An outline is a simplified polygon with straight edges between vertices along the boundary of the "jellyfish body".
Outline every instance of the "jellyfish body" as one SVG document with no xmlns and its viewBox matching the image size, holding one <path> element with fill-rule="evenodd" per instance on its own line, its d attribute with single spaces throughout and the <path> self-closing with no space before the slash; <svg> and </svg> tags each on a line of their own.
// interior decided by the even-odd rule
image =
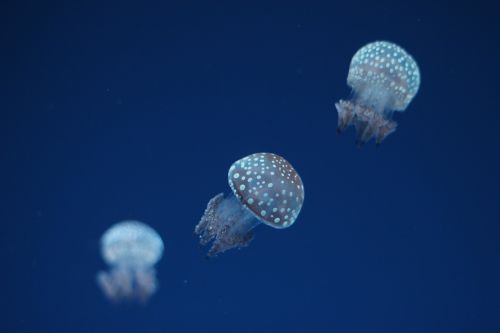
<svg viewBox="0 0 500 333">
<path fill-rule="evenodd" d="M 104 260 L 111 268 L 108 272 L 101 271 L 97 275 L 97 282 L 106 297 L 111 300 L 117 302 L 128 300 L 145 302 L 154 294 L 158 287 L 154 266 L 160 259 L 162 255 L 164 247 L 161 237 L 150 227 L 138 221 L 124 221 L 114 225 L 104 233 L 101 239 L 101 253 Z"/>
<path fill-rule="evenodd" d="M 277 155 L 270 153 L 256 153 L 243 158 L 233 163 L 228 172 L 228 180 L 232 193 L 225 197 L 222 192 L 210 200 L 203 216 L 195 229 L 195 233 L 199 236 L 201 245 L 205 245 L 213 241 L 207 256 L 211 257 L 235 247 L 241 248 L 247 246 L 254 237 L 253 228 L 262 223 L 277 229 L 289 228 L 296 221 L 304 200 L 304 189 L 302 181 L 299 175 L 287 160 Z"/>
<path fill-rule="evenodd" d="M 378 41 L 366 45 L 356 52 L 351 61 L 347 81 L 353 92 L 353 99 L 348 101 L 342 100 L 335 104 L 338 114 L 338 123 L 337 132 L 340 133 L 352 123 L 356 130 L 356 141 L 359 147 L 375 136 L 376 143 L 380 144 L 388 135 L 395 131 L 397 123 L 391 119 L 394 111 L 403 112 L 417 93 L 420 85 L 420 74 L 418 66 L 414 59 L 403 49 L 397 45 L 386 41 Z"/>
</svg>

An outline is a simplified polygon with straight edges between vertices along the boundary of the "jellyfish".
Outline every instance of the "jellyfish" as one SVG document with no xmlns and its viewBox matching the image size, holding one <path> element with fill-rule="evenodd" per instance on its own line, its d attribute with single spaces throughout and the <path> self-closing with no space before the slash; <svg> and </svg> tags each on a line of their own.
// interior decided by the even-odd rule
<svg viewBox="0 0 500 333">
<path fill-rule="evenodd" d="M 148 226 L 138 221 L 124 221 L 114 225 L 105 232 L 101 239 L 101 253 L 104 260 L 111 268 L 108 272 L 101 271 L 97 275 L 97 282 L 106 297 L 110 300 L 116 302 L 120 302 L 126 300 L 144 303 L 156 292 L 158 285 L 155 272 L 154 265 L 158 262 L 162 255 L 164 247 L 162 240 L 155 230 Z"/>
<path fill-rule="evenodd" d="M 366 45 L 356 52 L 351 61 L 347 80 L 347 84 L 353 89 L 353 97 L 350 101 L 341 100 L 335 104 L 338 114 L 338 122 L 337 133 L 344 131 L 346 127 L 353 124 L 356 130 L 356 144 L 361 146 L 374 137 L 378 146 L 389 134 L 396 130 L 397 123 L 391 119 L 394 111 L 404 112 L 417 93 L 420 85 L 420 73 L 417 63 L 406 51 L 396 44 L 385 41 L 377 41 Z"/>
<path fill-rule="evenodd" d="M 218 194 L 209 201 L 203 216 L 195 229 L 195 234 L 199 236 L 201 246 L 213 242 L 207 256 L 212 257 L 232 248 L 240 248 L 248 246 L 254 236 L 253 229 L 261 223 L 276 229 L 287 228 L 294 224 L 300 212 L 304 199 L 304 189 L 302 181 L 299 175 L 289 162 L 282 157 L 271 153 L 257 153 L 245 157 L 233 163 L 228 172 L 228 180 L 232 193 L 226 196 L 222 193 Z"/>
</svg>

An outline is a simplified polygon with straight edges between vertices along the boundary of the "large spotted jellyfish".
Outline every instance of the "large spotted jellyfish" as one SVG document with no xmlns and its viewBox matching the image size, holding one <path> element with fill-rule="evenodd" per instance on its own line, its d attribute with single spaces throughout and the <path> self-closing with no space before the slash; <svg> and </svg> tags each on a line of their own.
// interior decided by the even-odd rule
<svg viewBox="0 0 500 333">
<path fill-rule="evenodd" d="M 420 74 L 418 66 L 414 59 L 403 49 L 396 44 L 384 41 L 377 41 L 366 45 L 356 52 L 351 61 L 347 79 L 347 83 L 353 90 L 353 99 L 347 101 L 341 100 L 335 105 L 338 112 L 338 123 L 337 132 L 341 133 L 347 126 L 354 124 L 356 131 L 356 141 L 359 147 L 375 136 L 376 143 L 380 144 L 388 135 L 395 131 L 397 123 L 391 119 L 394 111 L 405 111 L 407 107 L 418 91 L 420 83 Z"/>
<path fill-rule="evenodd" d="M 257 153 L 245 157 L 233 163 L 228 172 L 228 180 L 232 193 L 225 197 L 222 192 L 210 200 L 203 216 L 195 229 L 195 233 L 199 236 L 201 245 L 205 245 L 213 241 L 212 245 L 208 253 L 208 257 L 212 257 L 227 250 L 235 247 L 239 248 L 247 246 L 254 237 L 253 230 L 256 226 L 262 223 L 273 228 L 280 229 L 287 228 L 294 224 L 300 212 L 304 199 L 304 189 L 302 181 L 299 175 L 289 162 L 277 155 L 270 153 Z"/>
<path fill-rule="evenodd" d="M 110 267 L 110 271 L 106 272 L 102 271 L 97 274 L 97 282 L 106 297 L 111 300 L 117 302 L 127 300 L 145 302 L 154 294 L 158 287 L 154 266 L 160 259 L 162 255 L 164 247 L 161 237 L 150 227 L 138 221 L 124 221 L 114 225 L 105 232 L 101 239 L 101 253 L 104 260 Z"/>
</svg>

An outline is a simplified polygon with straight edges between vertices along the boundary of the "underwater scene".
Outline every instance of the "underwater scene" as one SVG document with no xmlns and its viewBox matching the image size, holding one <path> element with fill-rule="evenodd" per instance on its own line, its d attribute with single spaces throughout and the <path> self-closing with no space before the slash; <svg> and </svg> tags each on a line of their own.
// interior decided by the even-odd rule
<svg viewBox="0 0 500 333">
<path fill-rule="evenodd" d="M 493 2 L 397 1 L 123 1 L 119 2 L 67 1 L 7 1 L 1 4 L 2 67 L 1 150 L 1 252 L 4 263 L 1 332 L 104 332 L 357 333 L 500 333 L 500 113 L 495 101 L 499 91 L 500 28 L 497 8 Z"/>
</svg>

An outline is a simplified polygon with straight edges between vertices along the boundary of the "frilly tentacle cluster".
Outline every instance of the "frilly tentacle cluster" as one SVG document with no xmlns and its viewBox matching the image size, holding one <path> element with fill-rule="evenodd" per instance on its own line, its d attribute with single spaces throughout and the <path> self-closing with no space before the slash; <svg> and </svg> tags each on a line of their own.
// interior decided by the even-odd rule
<svg viewBox="0 0 500 333">
<path fill-rule="evenodd" d="M 355 104 L 353 102 L 341 100 L 335 104 L 338 114 L 338 122 L 337 133 L 340 134 L 349 126 L 353 124 L 356 130 L 356 142 L 358 146 L 361 146 L 367 142 L 373 137 L 375 137 L 376 143 L 379 144 L 390 134 L 396 130 L 397 123 L 388 119 L 381 114 L 368 107 Z"/>
</svg>

